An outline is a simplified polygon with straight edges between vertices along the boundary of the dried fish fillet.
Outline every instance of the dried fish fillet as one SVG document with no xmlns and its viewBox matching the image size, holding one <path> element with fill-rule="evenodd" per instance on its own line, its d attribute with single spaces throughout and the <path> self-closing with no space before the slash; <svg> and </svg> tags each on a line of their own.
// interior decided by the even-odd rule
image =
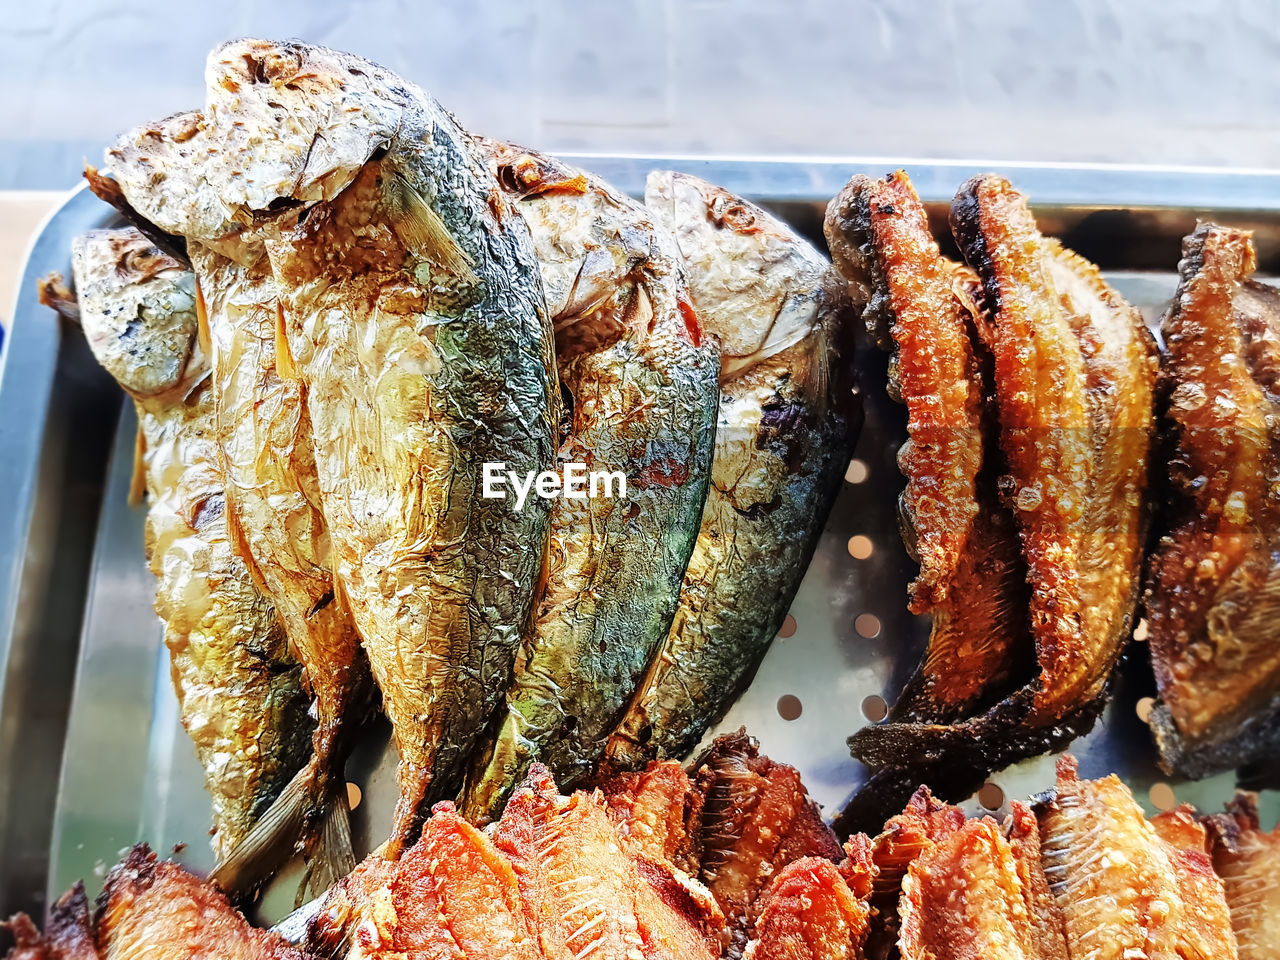
<svg viewBox="0 0 1280 960">
<path fill-rule="evenodd" d="M 655 172 L 649 177 L 645 201 L 658 223 L 674 232 L 699 322 L 722 345 L 721 398 L 710 489 L 670 634 L 607 748 L 606 757 L 615 769 L 637 769 L 652 759 L 686 757 L 749 683 L 781 625 L 817 543 L 861 423 L 861 409 L 849 382 L 849 303 L 824 257 L 775 217 L 720 188 L 685 174 Z"/>
<path fill-rule="evenodd" d="M 278 367 L 295 371 L 305 385 L 321 503 L 331 545 L 334 578 L 362 638 L 396 735 L 401 793 L 386 854 L 393 859 L 416 834 L 428 796 L 453 796 L 469 752 L 503 694 L 538 591 L 547 532 L 546 502 L 481 497 L 482 464 L 501 463 L 522 476 L 551 466 L 557 407 L 550 326 L 527 229 L 450 115 L 425 93 L 370 62 L 306 44 L 240 40 L 216 48 L 207 63 L 207 110 L 192 120 L 173 119 L 126 135 L 108 155 L 109 167 L 133 208 L 154 224 L 249 266 L 267 255 L 284 317 Z M 151 189 L 156 170 L 165 172 L 170 190 Z"/>
<path fill-rule="evenodd" d="M 73 256 L 82 327 L 95 356 L 134 400 L 139 420 L 142 465 L 150 501 L 145 529 L 149 564 L 157 579 L 156 610 L 163 621 L 180 716 L 196 747 L 212 802 L 215 827 L 211 843 L 220 860 L 234 849 L 306 759 L 311 730 L 300 666 L 290 655 L 276 610 L 255 586 L 251 572 L 232 546 L 225 517 L 225 481 L 219 456 L 208 361 L 198 342 L 194 276 L 132 228 L 88 233 L 74 241 Z"/>
<path fill-rule="evenodd" d="M 549 157 L 506 144 L 481 143 L 497 178 L 529 225 L 556 334 L 560 381 L 571 402 L 571 422 L 557 454 L 559 462 L 581 464 L 585 474 L 614 473 L 626 478 L 627 496 L 562 498 L 552 503 L 547 585 L 516 668 L 492 742 L 479 752 L 460 806 L 471 819 L 493 817 L 534 760 L 547 764 L 561 788 L 572 788 L 591 772 L 669 630 L 705 503 L 719 398 L 719 353 L 714 344 L 704 343 L 686 293 L 675 243 L 642 206 L 591 175 Z"/>
<path fill-rule="evenodd" d="M 1241 960 L 1276 960 L 1280 955 L 1280 873 L 1280 827 L 1267 834 L 1260 829 L 1256 794 L 1239 792 L 1224 814 L 1208 818 L 1214 869 L 1222 881 Z"/>
<path fill-rule="evenodd" d="M 1151 720 L 1165 771 L 1193 778 L 1273 756 L 1280 747 L 1280 566 L 1280 432 L 1275 425 L 1280 408 L 1280 384 L 1275 357 L 1280 345 L 1280 291 L 1250 279 L 1257 262 L 1249 232 L 1202 222 L 1184 241 L 1178 293 L 1161 323 L 1166 349 L 1161 375 L 1163 413 L 1170 443 L 1168 473 L 1171 486 L 1158 516 L 1162 536 L 1152 558 L 1146 597 L 1151 652 L 1160 695 Z"/>
<path fill-rule="evenodd" d="M 992 318 L 993 385 L 1000 424 L 1000 446 L 1008 466 L 1008 485 L 1030 588 L 1029 619 L 1037 663 L 1027 683 L 985 711 L 948 724 L 894 723 L 864 728 L 850 740 L 855 756 L 876 768 L 920 764 L 953 770 L 990 771 L 1061 746 L 1091 728 L 1102 706 L 1110 673 L 1131 633 L 1145 526 L 1144 502 L 1156 363 L 1155 345 L 1139 314 L 1105 283 L 1095 267 L 1039 233 L 1024 198 L 1001 178 L 992 175 L 971 179 L 956 196 L 951 225 L 964 255 L 983 283 L 983 308 Z"/>
</svg>

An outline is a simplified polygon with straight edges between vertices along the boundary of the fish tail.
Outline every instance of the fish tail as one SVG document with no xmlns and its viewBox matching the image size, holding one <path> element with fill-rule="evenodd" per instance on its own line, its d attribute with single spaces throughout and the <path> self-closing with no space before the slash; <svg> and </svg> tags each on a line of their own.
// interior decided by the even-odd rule
<svg viewBox="0 0 1280 960">
<path fill-rule="evenodd" d="M 334 782 L 342 779 L 330 776 L 313 755 L 312 761 L 298 771 L 244 838 L 213 870 L 209 879 L 230 895 L 246 894 L 263 881 L 304 844 L 318 822 L 322 822 L 322 830 L 327 830 L 331 809 L 341 792 L 341 806 L 346 810 L 345 790 L 333 790 Z M 341 849 L 330 852 L 326 849 L 323 854 L 333 861 L 344 854 Z M 348 848 L 345 854 L 354 866 L 354 853 Z M 350 840 L 348 824 L 347 843 L 349 848 Z"/>
<path fill-rule="evenodd" d="M 317 845 L 308 858 L 306 874 L 298 889 L 295 910 L 309 897 L 320 897 L 336 883 L 354 870 L 357 864 L 351 832 L 349 801 L 345 785 L 340 785 L 331 791 L 331 798 L 325 810 Z"/>
</svg>

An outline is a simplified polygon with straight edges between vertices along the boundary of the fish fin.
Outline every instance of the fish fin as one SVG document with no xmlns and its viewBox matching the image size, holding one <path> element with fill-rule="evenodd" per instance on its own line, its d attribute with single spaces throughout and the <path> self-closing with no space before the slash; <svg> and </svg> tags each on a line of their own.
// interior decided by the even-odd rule
<svg viewBox="0 0 1280 960">
<path fill-rule="evenodd" d="M 392 226 L 397 236 L 409 250 L 440 266 L 466 285 L 478 283 L 472 259 L 458 243 L 444 222 L 423 196 L 401 176 L 393 173 L 388 180 L 393 196 L 390 205 Z"/>
<path fill-rule="evenodd" d="M 349 805 L 345 782 L 335 782 L 331 798 L 326 808 L 318 843 L 308 858 L 307 877 L 298 889 L 295 909 L 301 906 L 306 899 L 308 892 L 314 897 L 322 896 L 332 885 L 353 871 L 357 864 L 351 832 Z"/>
<path fill-rule="evenodd" d="M 282 379 L 291 380 L 297 380 L 301 379 L 289 347 L 285 324 L 285 318 L 282 305 L 277 300 L 276 306 L 275 343 L 277 373 Z"/>
<path fill-rule="evenodd" d="M 255 888 L 292 855 L 316 807 L 315 770 L 314 761 L 299 770 L 244 838 L 225 859 L 218 863 L 208 878 L 228 895 L 243 894 Z"/>
<path fill-rule="evenodd" d="M 147 489 L 145 456 L 146 450 L 146 438 L 141 424 L 136 428 L 133 463 L 127 503 L 131 506 L 138 506 L 142 501 Z"/>
<path fill-rule="evenodd" d="M 209 325 L 207 305 L 198 276 L 195 282 L 195 294 L 197 321 L 197 340 L 204 357 L 212 358 L 212 345 Z"/>
</svg>

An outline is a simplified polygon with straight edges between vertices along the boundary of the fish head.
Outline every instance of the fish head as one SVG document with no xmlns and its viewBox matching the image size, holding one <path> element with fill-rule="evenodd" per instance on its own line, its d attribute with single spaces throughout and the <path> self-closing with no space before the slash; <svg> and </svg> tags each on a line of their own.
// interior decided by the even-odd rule
<svg viewBox="0 0 1280 960">
<path fill-rule="evenodd" d="M 824 326 L 827 305 L 835 292 L 827 259 L 798 234 L 766 211 L 724 189 L 690 175 L 662 170 L 648 175 L 644 200 L 659 224 L 674 234 L 697 315 L 704 331 L 718 339 L 722 350 L 722 379 L 728 380 L 802 342 L 828 336 Z"/>
<path fill-rule="evenodd" d="M 370 61 L 305 43 L 239 39 L 215 47 L 205 66 L 206 102 L 202 111 L 184 113 L 128 131 L 108 149 L 105 165 L 137 212 L 162 230 L 196 240 L 239 262 L 253 262 L 262 250 L 255 228 L 278 217 L 333 198 L 352 182 L 366 163 L 398 143 L 420 146 L 430 141 L 433 116 L 428 95 Z"/>
<path fill-rule="evenodd" d="M 206 363 L 198 342 L 196 293 L 193 274 L 132 227 L 93 231 L 76 238 L 71 252 L 83 331 L 95 357 L 130 394 L 140 400 L 188 391 L 205 375 Z"/>
</svg>

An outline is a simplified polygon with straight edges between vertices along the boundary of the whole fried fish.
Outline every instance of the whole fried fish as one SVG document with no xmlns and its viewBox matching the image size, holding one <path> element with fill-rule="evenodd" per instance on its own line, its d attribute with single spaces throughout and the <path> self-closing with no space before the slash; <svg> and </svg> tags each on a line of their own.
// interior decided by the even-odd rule
<svg viewBox="0 0 1280 960">
<path fill-rule="evenodd" d="M 1109 675 L 1132 631 L 1146 521 L 1145 496 L 1157 349 L 1139 314 L 1105 283 L 1096 267 L 1040 234 L 1024 198 L 999 176 L 978 176 L 961 187 L 952 208 L 952 228 L 963 254 L 982 282 L 983 309 L 991 318 L 992 386 L 1000 424 L 999 444 L 1008 468 L 1005 490 L 1013 509 L 1030 592 L 1026 615 L 1036 658 L 1024 684 L 990 707 L 947 723 L 898 722 L 866 727 L 849 739 L 853 755 L 875 768 L 924 765 L 949 771 L 945 793 L 957 799 L 977 786 L 983 773 L 1062 746 L 1091 728 L 1103 704 Z"/>
<path fill-rule="evenodd" d="M 492 817 L 535 759 L 545 764 L 563 788 L 571 788 L 592 771 L 671 624 L 706 496 L 719 395 L 717 348 L 702 338 L 685 292 L 677 251 L 669 234 L 655 227 L 644 207 L 594 177 L 554 159 L 507 144 L 483 142 L 497 177 L 529 224 L 554 325 L 560 381 L 569 398 L 568 431 L 558 450 L 559 462 L 583 464 L 586 472 L 611 471 L 626 477 L 627 497 L 560 498 L 553 503 L 546 589 L 520 657 L 493 742 L 480 754 L 460 807 L 472 819 Z"/>
<path fill-rule="evenodd" d="M 209 365 L 198 340 L 195 283 L 191 273 L 132 228 L 92 232 L 74 241 L 73 260 L 83 330 L 96 358 L 133 398 L 138 412 L 141 459 L 150 500 L 145 533 L 150 566 L 157 579 L 156 610 L 162 619 L 182 720 L 196 747 L 213 805 L 213 849 L 221 860 L 234 848 L 306 759 L 311 729 L 300 665 L 292 658 L 276 611 L 259 590 L 227 535 L 225 482 L 220 465 Z"/>
<path fill-rule="evenodd" d="M 861 408 L 844 376 L 850 360 L 838 352 L 847 341 L 848 301 L 824 257 L 773 216 L 724 190 L 687 175 L 658 171 L 649 176 L 645 200 L 658 222 L 674 232 L 702 328 L 719 340 L 722 352 L 721 395 L 711 485 L 671 631 L 606 751 L 612 766 L 635 769 L 651 758 L 683 757 L 691 751 L 752 679 L 795 595 L 837 491 L 861 422 Z"/>
<path fill-rule="evenodd" d="M 133 207 L 150 222 L 250 266 L 266 251 L 282 308 L 280 370 L 294 370 L 305 386 L 321 504 L 329 534 L 335 582 L 362 638 L 400 749 L 400 797 L 386 854 L 394 859 L 418 831 L 424 798 L 456 792 L 464 760 L 504 692 L 538 590 L 547 533 L 547 504 L 481 496 L 482 465 L 496 462 L 521 475 L 550 466 L 557 411 L 551 332 L 528 232 L 452 117 L 424 92 L 368 61 L 305 44 L 239 40 L 215 49 L 206 69 L 207 107 L 195 124 L 164 123 L 127 134 L 108 155 L 108 165 Z M 157 169 L 169 178 L 166 191 L 151 188 Z"/>
<path fill-rule="evenodd" d="M 329 563 L 330 543 L 321 508 L 309 419 L 302 383 L 277 365 L 278 292 L 265 260 L 248 269 L 194 242 L 187 248 L 200 281 L 198 291 L 207 324 L 218 441 L 225 473 L 228 527 L 233 545 L 279 613 L 293 653 L 303 665 L 317 720 L 311 760 L 233 859 L 220 865 L 214 876 L 223 890 L 244 889 L 279 862 L 262 847 L 279 846 L 287 851 L 301 836 L 314 835 L 325 807 L 334 806 L 333 816 L 346 817 L 344 763 L 353 738 L 343 728 L 358 727 L 363 712 L 369 670 L 344 598 L 337 596 Z M 356 866 L 347 828 L 340 828 L 317 862 L 316 888 L 324 889 Z"/>
<path fill-rule="evenodd" d="M 1280 371 L 1276 359 L 1280 325 L 1280 290 L 1251 279 L 1257 261 L 1249 232 L 1202 222 L 1184 241 L 1178 293 L 1161 322 L 1167 349 L 1162 362 L 1161 398 L 1169 445 L 1169 490 L 1158 513 L 1161 538 L 1150 562 L 1146 603 L 1152 659 L 1160 697 L 1150 717 L 1165 771 L 1193 778 L 1275 756 L 1280 747 L 1280 432 Z"/>
</svg>

